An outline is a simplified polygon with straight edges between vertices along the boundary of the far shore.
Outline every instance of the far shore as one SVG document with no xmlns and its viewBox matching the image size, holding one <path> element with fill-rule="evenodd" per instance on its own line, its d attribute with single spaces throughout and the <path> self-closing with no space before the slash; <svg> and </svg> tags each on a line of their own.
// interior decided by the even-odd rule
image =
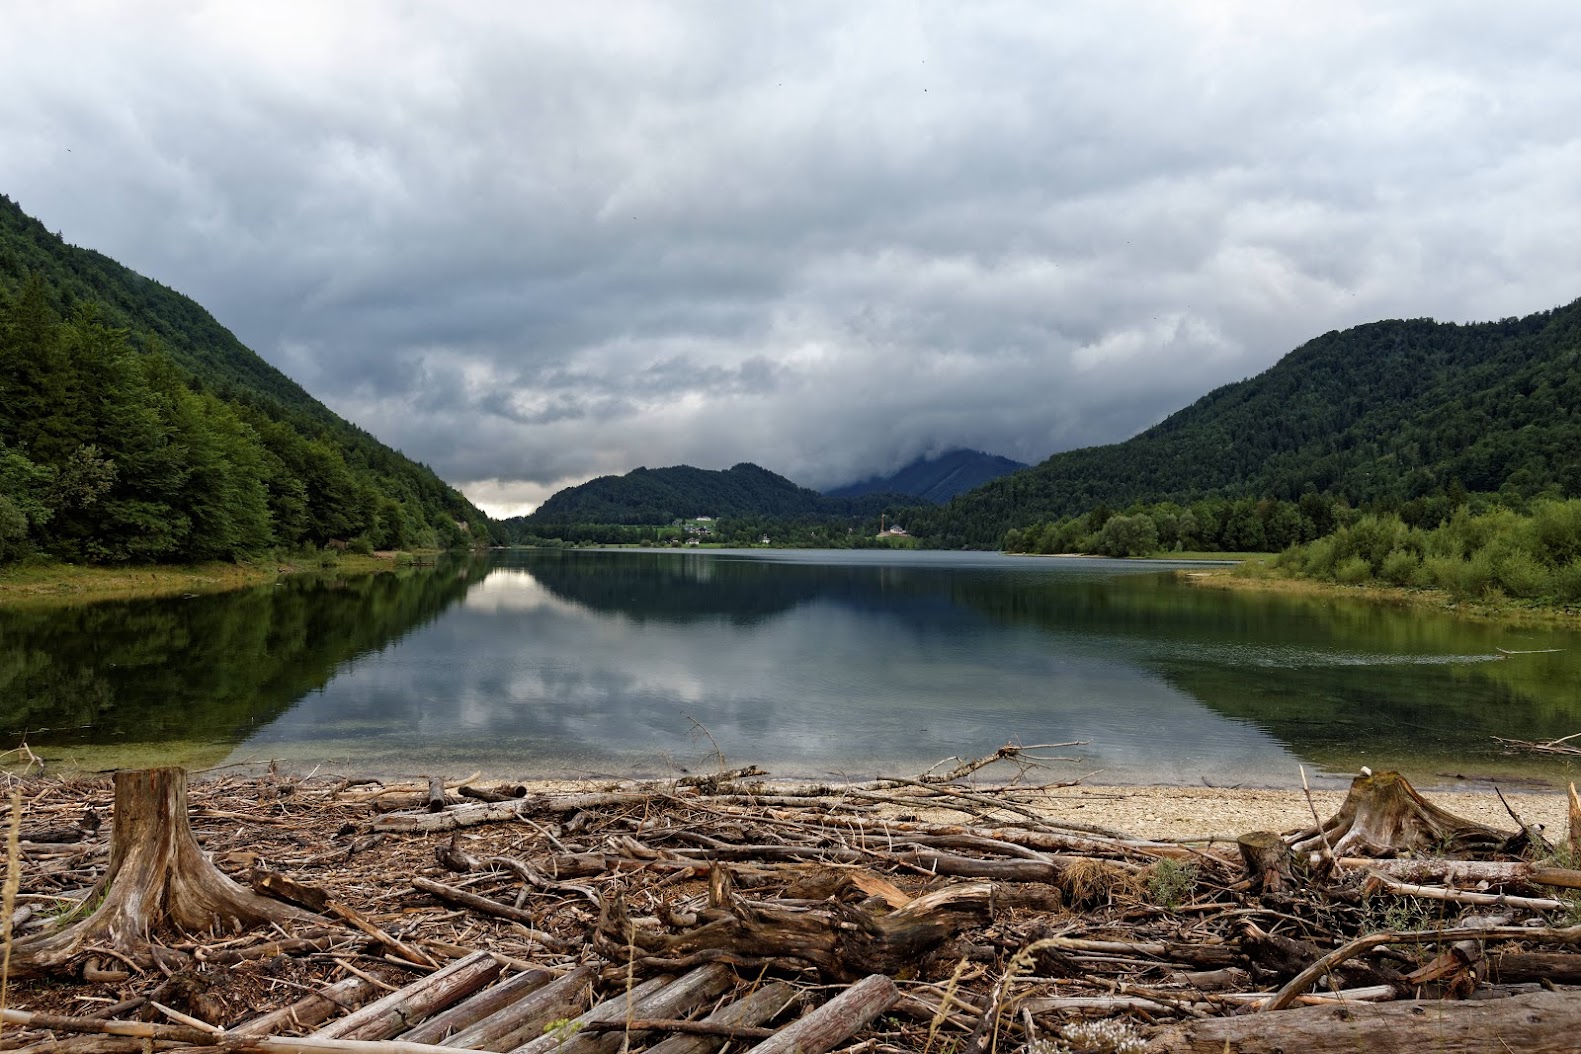
<svg viewBox="0 0 1581 1054">
<path fill-rule="evenodd" d="M 329 564 L 298 557 L 242 563 L 216 562 L 192 565 L 124 565 L 114 566 L 50 563 L 0 568 L 0 607 L 40 607 L 89 601 L 143 599 L 217 593 L 269 584 L 287 575 L 307 573 L 354 575 L 393 570 L 397 564 L 397 552 L 381 551 L 371 555 L 337 554 Z M 416 558 L 432 557 L 433 552 L 413 553 Z"/>
</svg>

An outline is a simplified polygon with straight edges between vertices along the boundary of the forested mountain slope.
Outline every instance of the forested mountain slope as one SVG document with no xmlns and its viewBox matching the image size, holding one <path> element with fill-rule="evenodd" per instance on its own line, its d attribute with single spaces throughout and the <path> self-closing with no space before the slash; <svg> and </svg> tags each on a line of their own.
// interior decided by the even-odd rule
<svg viewBox="0 0 1581 1054">
<path fill-rule="evenodd" d="M 707 470 L 684 465 L 657 469 L 638 468 L 622 476 L 604 476 L 556 493 L 531 515 L 520 520 L 526 526 L 587 523 L 624 524 L 668 524 L 674 519 L 702 516 L 789 519 L 876 514 L 887 506 L 908 500 L 889 493 L 858 498 L 829 498 L 758 466 L 744 462 L 726 470 Z M 506 520 L 507 529 L 518 523 Z"/>
<path fill-rule="evenodd" d="M 996 480 L 943 506 L 911 513 L 912 529 L 938 544 L 996 545 L 1008 528 L 1103 507 L 1122 508 L 1134 502 L 1187 501 L 1210 496 L 1295 498 L 1308 489 L 1346 498 L 1354 504 L 1395 502 L 1458 488 L 1476 492 L 1508 491 L 1520 499 L 1544 491 L 1565 496 L 1581 495 L 1581 300 L 1564 307 L 1503 321 L 1462 325 L 1428 320 L 1384 321 L 1326 334 L 1296 349 L 1259 376 L 1220 388 L 1137 436 L 1122 443 L 1061 453 L 1032 468 Z"/>
<path fill-rule="evenodd" d="M 974 450 L 956 449 L 932 458 L 918 458 L 889 476 L 875 477 L 831 489 L 825 492 L 828 496 L 853 497 L 877 493 L 898 493 L 935 503 L 940 503 L 1026 466 L 1011 459 Z"/>
<path fill-rule="evenodd" d="M 359 540 L 375 547 L 448 546 L 488 540 L 488 518 L 433 473 L 340 418 L 244 346 L 197 303 L 97 253 L 68 245 L 0 195 L 0 560 L 32 549 L 75 560 L 176 560 L 228 558 L 275 548 Z"/>
</svg>

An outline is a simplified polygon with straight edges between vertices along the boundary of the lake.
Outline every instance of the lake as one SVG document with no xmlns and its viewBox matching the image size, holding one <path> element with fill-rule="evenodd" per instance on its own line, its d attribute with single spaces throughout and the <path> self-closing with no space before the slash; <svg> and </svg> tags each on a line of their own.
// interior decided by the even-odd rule
<svg viewBox="0 0 1581 1054">
<path fill-rule="evenodd" d="M 1027 778 L 1189 784 L 1299 786 L 1301 765 L 1323 785 L 1366 765 L 1401 768 L 1426 785 L 1490 775 L 1569 778 L 1555 760 L 1501 755 L 1492 736 L 1545 740 L 1581 731 L 1581 633 L 1498 626 L 1353 602 L 1192 587 L 1166 563 L 1012 557 L 989 553 L 795 551 L 531 550 L 444 560 L 434 567 L 343 580 L 304 576 L 233 594 L 0 612 L 0 734 L 66 768 L 177 763 L 198 767 L 278 761 L 291 771 L 544 777 L 701 773 L 754 762 L 777 776 L 841 780 L 918 773 L 946 758 L 984 755 L 1005 744 L 1071 743 L 1033 753 L 1059 757 Z"/>
</svg>

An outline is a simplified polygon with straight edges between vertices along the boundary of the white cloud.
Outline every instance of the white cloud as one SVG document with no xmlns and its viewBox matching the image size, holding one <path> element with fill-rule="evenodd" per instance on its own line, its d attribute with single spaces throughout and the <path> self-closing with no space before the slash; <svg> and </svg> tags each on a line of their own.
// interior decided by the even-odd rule
<svg viewBox="0 0 1581 1054">
<path fill-rule="evenodd" d="M 533 503 L 546 488 L 642 464 L 758 462 L 810 485 L 835 484 L 947 446 L 973 445 L 1033 461 L 1063 447 L 1122 439 L 1219 384 L 1257 372 L 1311 335 L 1381 317 L 1495 318 L 1554 306 L 1581 294 L 1578 191 L 1581 16 L 1565 3 L 1523 3 L 1497 11 L 1469 3 L 806 4 L 774 9 L 672 3 L 634 6 L 84 3 L 18 6 L 0 43 L 0 189 L 64 234 L 190 294 L 329 404 L 498 508 Z"/>
</svg>

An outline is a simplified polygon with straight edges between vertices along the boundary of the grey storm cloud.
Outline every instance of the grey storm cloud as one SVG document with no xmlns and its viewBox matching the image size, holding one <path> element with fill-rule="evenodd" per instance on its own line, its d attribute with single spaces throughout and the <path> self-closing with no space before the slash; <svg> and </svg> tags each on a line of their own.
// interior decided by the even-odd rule
<svg viewBox="0 0 1581 1054">
<path fill-rule="evenodd" d="M 968 445 L 1034 462 L 1060 449 L 1123 439 L 1218 385 L 1259 372 L 1308 337 L 1382 317 L 1497 318 L 1555 306 L 1581 295 L 1580 13 L 1570 3 L 1280 2 L 646 4 L 79 2 L 8 6 L 0 53 L 0 189 L 53 228 L 197 298 L 257 351 L 349 419 L 433 467 L 493 511 L 508 512 L 593 475 L 682 462 L 717 468 L 748 459 L 817 487 L 891 469 L 920 454 Z"/>
</svg>

